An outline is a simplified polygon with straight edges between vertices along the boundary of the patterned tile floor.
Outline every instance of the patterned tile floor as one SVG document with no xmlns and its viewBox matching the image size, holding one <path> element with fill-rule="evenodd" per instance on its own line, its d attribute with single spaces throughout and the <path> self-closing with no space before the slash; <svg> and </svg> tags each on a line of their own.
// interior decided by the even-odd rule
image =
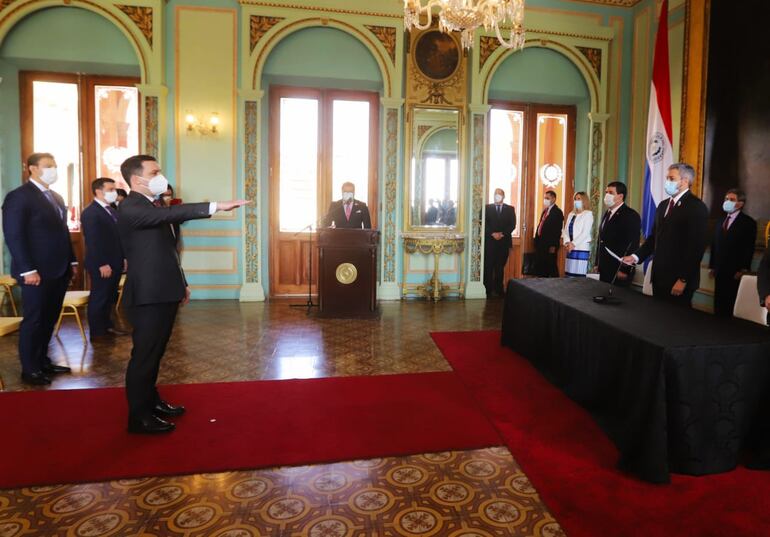
<svg viewBox="0 0 770 537">
<path fill-rule="evenodd" d="M 489 537 L 510 535 L 560 537 L 564 534 L 506 448 L 429 454 L 322 465 L 174 477 L 150 478 L 0 491 L 0 537 L 34 536 L 61 537 L 153 536 L 220 537 L 298 536 L 319 537 L 398 536 L 415 537 Z M 444 371 L 450 369 L 428 335 L 430 331 L 495 329 L 499 326 L 502 302 L 384 303 L 380 320 L 320 320 L 288 307 L 288 303 L 244 304 L 226 301 L 194 302 L 182 311 L 163 365 L 161 383 L 205 382 Z M 53 360 L 73 366 L 74 374 L 57 378 L 52 389 L 120 386 L 130 345 L 128 337 L 84 347 L 75 326 L 67 325 L 51 347 Z M 8 391 L 27 389 L 17 379 L 16 336 L 0 338 L 0 370 Z"/>
</svg>

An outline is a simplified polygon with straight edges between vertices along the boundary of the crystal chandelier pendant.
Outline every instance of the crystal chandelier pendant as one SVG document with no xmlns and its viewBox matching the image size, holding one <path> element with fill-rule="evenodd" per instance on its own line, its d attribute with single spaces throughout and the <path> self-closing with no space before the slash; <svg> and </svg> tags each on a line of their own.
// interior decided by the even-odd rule
<svg viewBox="0 0 770 537">
<path fill-rule="evenodd" d="M 424 30 L 430 27 L 433 21 L 433 8 L 437 7 L 438 27 L 443 32 L 460 32 L 462 48 L 467 49 L 473 47 L 475 29 L 482 27 L 487 31 L 493 30 L 501 45 L 506 48 L 519 50 L 523 48 L 525 41 L 523 21 L 525 0 L 425 0 L 404 0 L 404 23 L 407 30 L 415 29 Z M 502 29 L 509 26 L 509 37 L 504 37 Z"/>
</svg>

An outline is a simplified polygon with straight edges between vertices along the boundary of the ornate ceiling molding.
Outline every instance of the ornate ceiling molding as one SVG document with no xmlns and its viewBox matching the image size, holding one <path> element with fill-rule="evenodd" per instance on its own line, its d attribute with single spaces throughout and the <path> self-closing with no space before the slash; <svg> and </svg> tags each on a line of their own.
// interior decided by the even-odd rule
<svg viewBox="0 0 770 537">
<path fill-rule="evenodd" d="M 396 58 L 396 28 L 392 27 L 371 25 L 365 25 L 365 27 L 371 31 L 383 45 L 387 51 L 393 63 L 395 64 Z"/>
<path fill-rule="evenodd" d="M 276 17 L 256 15 L 251 15 L 250 20 L 250 51 L 253 52 L 259 40 L 273 27 L 284 19 L 283 17 Z"/>
<path fill-rule="evenodd" d="M 577 46 L 576 48 L 584 55 L 589 62 L 593 69 L 597 77 L 597 78 L 601 79 L 602 57 L 602 50 L 598 48 L 585 47 Z"/>
<path fill-rule="evenodd" d="M 570 1 L 585 3 L 597 4 L 618 7 L 633 7 L 643 0 L 572 0 Z"/>
<path fill-rule="evenodd" d="M 153 8 L 144 6 L 132 6 L 116 4 L 116 7 L 128 16 L 137 26 L 143 34 L 152 48 L 153 45 Z"/>
<path fill-rule="evenodd" d="M 480 37 L 479 70 L 481 70 L 486 62 L 496 49 L 500 47 L 501 45 L 498 39 L 494 36 L 486 36 L 482 35 Z"/>
</svg>

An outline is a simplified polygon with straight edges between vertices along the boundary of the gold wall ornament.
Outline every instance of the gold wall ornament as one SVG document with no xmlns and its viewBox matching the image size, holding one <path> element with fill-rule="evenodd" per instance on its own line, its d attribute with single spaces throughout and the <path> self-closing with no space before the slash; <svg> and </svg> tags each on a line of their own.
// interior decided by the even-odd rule
<svg viewBox="0 0 770 537">
<path fill-rule="evenodd" d="M 259 197 L 259 188 L 257 166 L 257 157 L 258 153 L 257 134 L 258 110 L 256 101 L 246 101 L 244 113 L 244 188 L 245 198 L 254 202 L 244 207 L 245 229 L 245 282 L 259 282 L 259 225 L 256 208 Z"/>
<path fill-rule="evenodd" d="M 1 11 L 12 4 L 15 0 L 0 0 L 0 11 Z"/>
<path fill-rule="evenodd" d="M 337 266 L 335 273 L 337 281 L 342 284 L 347 285 L 354 283 L 357 279 L 358 273 L 356 266 L 350 263 L 343 263 Z"/>
<path fill-rule="evenodd" d="M 467 100 L 467 58 L 462 52 L 459 39 L 456 34 L 446 34 L 433 27 L 427 30 L 410 36 L 410 51 L 407 61 L 407 74 L 406 97 L 407 103 L 436 105 L 442 107 L 465 107 Z"/>
<path fill-rule="evenodd" d="M 601 79 L 602 57 L 602 50 L 598 48 L 586 47 L 577 46 L 576 48 L 584 55 L 591 65 L 597 77 L 597 78 Z"/>
<path fill-rule="evenodd" d="M 284 19 L 283 17 L 262 16 L 256 15 L 251 15 L 250 20 L 250 52 L 253 52 L 259 40 L 273 27 Z"/>
<path fill-rule="evenodd" d="M 145 154 L 159 157 L 159 145 L 158 96 L 145 96 L 145 120 L 144 124 L 145 138 Z"/>
<path fill-rule="evenodd" d="M 396 223 L 397 179 L 399 111 L 395 108 L 388 108 L 386 114 L 385 165 L 385 202 L 384 206 L 385 220 L 383 239 L 384 281 L 389 282 L 395 282 L 396 248 Z"/>
<path fill-rule="evenodd" d="M 126 14 L 137 26 L 143 34 L 152 48 L 153 45 L 153 8 L 144 6 L 133 6 L 116 4 L 116 7 Z"/>
<path fill-rule="evenodd" d="M 496 37 L 490 36 L 485 36 L 480 36 L 479 69 L 480 72 L 486 62 L 493 53 L 501 46 L 499 42 Z"/>
<path fill-rule="evenodd" d="M 472 194 L 471 207 L 472 213 L 470 277 L 471 281 L 481 281 L 482 233 L 482 218 L 484 183 L 484 156 L 485 152 L 484 141 L 484 134 L 486 126 L 484 114 L 474 113 L 473 118 L 473 131 L 471 172 L 472 176 Z"/>
<path fill-rule="evenodd" d="M 387 51 L 394 65 L 396 61 L 396 28 L 392 27 L 372 25 L 365 25 L 365 27 L 371 31 L 383 45 Z"/>
</svg>

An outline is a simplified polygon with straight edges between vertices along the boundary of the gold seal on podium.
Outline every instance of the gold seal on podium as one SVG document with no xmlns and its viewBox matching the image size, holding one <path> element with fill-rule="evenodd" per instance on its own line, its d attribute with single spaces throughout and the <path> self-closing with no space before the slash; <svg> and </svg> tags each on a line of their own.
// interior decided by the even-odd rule
<svg viewBox="0 0 770 537">
<path fill-rule="evenodd" d="M 358 273 L 357 269 L 354 264 L 348 263 L 343 263 L 338 265 L 336 269 L 336 278 L 339 283 L 346 285 L 351 284 L 356 281 Z"/>
</svg>

